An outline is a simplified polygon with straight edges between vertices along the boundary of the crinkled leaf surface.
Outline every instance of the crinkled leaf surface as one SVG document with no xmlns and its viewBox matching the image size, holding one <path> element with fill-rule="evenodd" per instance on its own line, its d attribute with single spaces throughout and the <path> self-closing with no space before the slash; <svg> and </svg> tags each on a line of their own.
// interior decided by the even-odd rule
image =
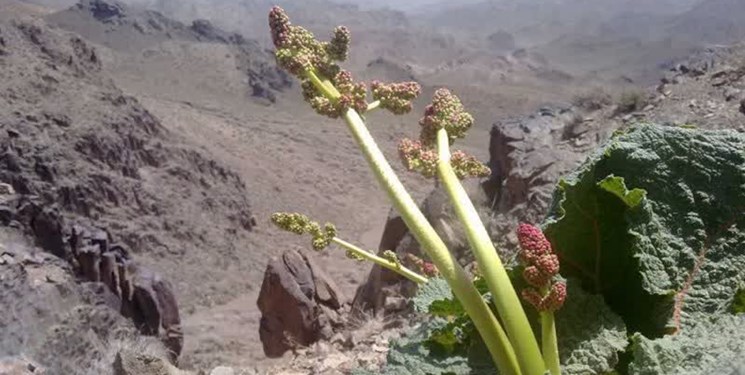
<svg viewBox="0 0 745 375">
<path fill-rule="evenodd" d="M 413 299 L 413 306 L 415 310 L 420 313 L 425 313 L 429 312 L 430 306 L 435 301 L 449 300 L 454 298 L 454 297 L 450 288 L 446 281 L 442 278 L 432 278 L 425 284 L 419 287 L 417 293 Z"/>
<path fill-rule="evenodd" d="M 429 316 L 436 315 L 420 326 L 411 335 L 392 344 L 383 374 L 496 374 L 490 355 L 479 337 L 462 338 L 462 334 L 473 335 L 474 329 L 443 279 L 434 279 L 420 289 L 414 301 L 421 311 L 429 311 Z M 576 280 L 569 280 L 567 302 L 556 315 L 556 320 L 563 374 L 573 375 L 605 374 L 611 371 L 618 362 L 618 353 L 624 351 L 628 343 L 624 322 L 604 302 L 602 296 L 585 292 Z M 537 313 L 526 305 L 527 312 L 537 319 Z M 448 346 L 448 337 L 455 340 Z M 516 280 L 516 287 L 520 288 L 520 281 Z M 536 326 L 534 332 L 540 332 L 540 328 Z M 428 310 L 423 308 L 429 302 Z"/>
<path fill-rule="evenodd" d="M 726 315 L 709 320 L 701 321 L 694 325 L 688 327 L 678 334 L 668 336 L 654 340 L 647 339 L 642 334 L 636 334 L 633 338 L 633 354 L 634 360 L 629 367 L 629 375 L 697 375 L 706 374 L 729 375 L 738 375 L 745 374 L 745 315 L 736 316 Z"/>
<path fill-rule="evenodd" d="M 713 314 L 727 314 L 730 310 L 736 293 L 745 279 L 745 135 L 732 131 L 706 131 L 649 125 L 642 125 L 614 138 L 574 173 L 559 183 L 553 206 L 546 222 L 545 231 L 560 256 L 563 275 L 580 279 L 585 289 L 602 294 L 611 308 L 623 318 L 630 331 L 638 331 L 649 337 L 659 337 L 667 332 L 682 330 Z"/>
<path fill-rule="evenodd" d="M 567 287 L 567 299 L 565 304 L 555 315 L 559 350 L 563 375 L 584 375 L 605 374 L 613 370 L 619 360 L 619 353 L 625 351 L 628 341 L 625 326 L 621 318 L 610 310 L 603 300 L 602 296 L 585 292 L 575 280 L 569 279 Z"/>
<path fill-rule="evenodd" d="M 489 361 L 477 360 L 470 359 L 467 354 L 449 354 L 439 353 L 433 350 L 426 344 L 430 339 L 431 333 L 447 325 L 444 319 L 434 318 L 415 329 L 408 337 L 400 339 L 392 343 L 387 358 L 387 363 L 379 374 L 390 375 L 466 375 L 471 374 L 478 375 L 495 374 L 496 372 Z M 483 353 L 488 358 L 488 353 Z"/>
</svg>

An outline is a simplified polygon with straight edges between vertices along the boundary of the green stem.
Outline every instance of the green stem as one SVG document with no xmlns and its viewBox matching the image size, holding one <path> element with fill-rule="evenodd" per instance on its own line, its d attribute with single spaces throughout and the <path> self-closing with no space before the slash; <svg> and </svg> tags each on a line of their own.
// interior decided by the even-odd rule
<svg viewBox="0 0 745 375">
<path fill-rule="evenodd" d="M 380 107 L 381 102 L 378 100 L 377 100 L 370 103 L 369 103 L 365 112 L 370 112 Z"/>
<path fill-rule="evenodd" d="M 520 367 L 525 375 L 544 375 L 546 368 L 538 344 L 517 294 L 501 261 L 490 237 L 468 195 L 457 177 L 450 164 L 449 138 L 445 129 L 440 129 L 437 134 L 438 162 L 438 175 L 450 197 L 458 217 L 465 227 L 467 237 L 480 269 L 492 294 L 495 305 L 501 319 L 504 323 L 511 342 L 514 347 Z"/>
<path fill-rule="evenodd" d="M 542 340 L 543 357 L 552 375 L 561 375 L 561 369 L 559 356 L 557 339 L 554 316 L 553 312 L 549 311 L 541 312 Z"/>
<path fill-rule="evenodd" d="M 306 75 L 311 81 L 318 90 L 320 90 L 323 95 L 328 98 L 334 100 L 338 99 L 341 95 L 339 92 L 328 79 L 319 77 L 313 70 L 306 71 Z"/>
<path fill-rule="evenodd" d="M 419 274 L 414 271 L 407 268 L 398 263 L 392 262 L 389 260 L 378 256 L 354 245 L 335 236 L 331 241 L 363 258 L 371 261 L 381 266 L 391 270 L 418 284 L 422 284 L 428 281 L 426 277 Z"/>
<path fill-rule="evenodd" d="M 522 374 L 519 367 L 514 350 L 500 324 L 483 299 L 462 267 L 454 261 L 445 244 L 427 220 L 398 178 L 380 150 L 357 112 L 350 108 L 343 116 L 355 140 L 361 149 L 377 180 L 386 192 L 411 232 L 427 253 L 443 277 L 447 281 L 456 297 L 460 301 L 484 340 L 501 374 L 509 374 L 518 375 Z"/>
</svg>

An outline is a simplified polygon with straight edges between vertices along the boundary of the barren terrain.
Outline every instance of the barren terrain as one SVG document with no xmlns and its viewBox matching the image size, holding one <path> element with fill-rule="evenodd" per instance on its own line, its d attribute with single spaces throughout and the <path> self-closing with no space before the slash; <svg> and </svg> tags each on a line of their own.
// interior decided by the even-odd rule
<svg viewBox="0 0 745 375">
<path fill-rule="evenodd" d="M 265 359 L 258 336 L 260 314 L 255 304 L 268 259 L 290 248 L 310 248 L 308 240 L 276 230 L 267 219 L 275 211 L 297 211 L 337 225 L 341 237 L 369 249 L 377 249 L 390 207 L 342 123 L 315 114 L 302 100 L 297 83 L 274 66 L 265 20 L 270 1 L 245 2 L 193 0 L 188 7 L 174 1 L 132 1 L 127 4 L 89 0 L 79 2 L 0 0 L 0 41 L 7 30 L 14 30 L 7 46 L 0 42 L 1 92 L 0 129 L 30 126 L 35 142 L 59 144 L 61 151 L 42 154 L 57 161 L 62 172 L 88 168 L 108 170 L 100 161 L 89 161 L 84 153 L 63 149 L 70 137 L 115 133 L 115 124 L 123 123 L 112 144 L 128 138 L 130 122 L 116 120 L 132 111 L 152 116 L 155 133 L 138 135 L 148 146 L 162 153 L 162 164 L 140 166 L 138 182 L 115 175 L 136 188 L 122 189 L 122 201 L 104 203 L 94 214 L 63 206 L 71 214 L 105 222 L 137 247 L 136 259 L 163 274 L 173 284 L 181 312 L 185 344 L 179 365 L 188 369 L 208 369 L 218 365 L 263 369 L 283 361 Z M 399 138 L 418 134 L 418 117 L 435 88 L 446 85 L 459 95 L 477 120 L 462 148 L 484 161 L 489 160 L 490 127 L 499 120 L 535 112 L 544 107 L 571 107 L 573 96 L 599 88 L 612 96 L 657 82 L 674 63 L 712 43 L 730 43 L 745 37 L 731 15 L 718 21 L 721 28 L 711 27 L 712 11 L 718 15 L 743 2 L 721 0 L 711 7 L 689 1 L 650 5 L 643 0 L 626 1 L 617 9 L 593 8 L 580 15 L 569 1 L 560 1 L 536 15 L 534 1 L 523 7 L 476 1 L 442 13 L 432 6 L 406 10 L 366 9 L 316 0 L 312 2 L 285 2 L 292 19 L 323 36 L 337 23 L 349 25 L 353 33 L 351 69 L 360 79 L 417 80 L 425 90 L 413 113 L 399 118 L 376 112 L 368 117 L 371 131 L 416 198 L 421 200 L 432 190 L 432 183 L 404 172 L 395 151 Z M 96 64 L 82 67 L 80 78 L 68 72 L 61 79 L 45 62 L 60 56 L 44 57 L 42 45 L 18 31 L 21 18 L 37 26 L 54 41 L 79 37 L 95 50 Z M 353 262 L 334 249 L 318 255 L 318 261 L 350 298 L 367 277 L 370 265 Z M 645 115 L 658 121 L 687 105 L 706 106 L 709 102 L 677 102 L 674 96 L 659 103 L 657 115 L 648 107 Z M 74 130 L 48 130 L 45 124 L 29 125 L 31 113 L 42 119 L 49 110 L 67 118 Z M 143 189 L 159 209 L 137 211 L 130 189 Z M 693 85 L 685 77 L 675 95 L 710 95 L 709 86 Z M 126 111 L 115 103 L 96 106 L 100 92 L 115 92 L 127 97 Z M 728 122 L 737 124 L 737 102 L 717 101 Z M 623 121 L 606 109 L 586 116 L 597 122 L 613 117 L 612 127 Z M 501 31 L 514 36 L 514 49 L 488 36 Z M 630 21 L 650 29 L 635 36 L 621 32 Z M 703 26 L 691 37 L 681 25 L 692 23 Z M 638 8 L 637 13 L 618 10 L 630 4 Z M 589 17 L 596 21 L 586 28 L 579 27 Z M 65 183 L 49 182 L 48 189 L 57 189 Z M 70 173 L 71 185 L 83 178 Z M 475 12 L 485 20 L 468 19 Z M 503 19 L 493 16 L 508 9 Z M 45 85 L 55 86 L 51 97 Z M 50 84 L 47 75 L 61 82 Z"/>
</svg>

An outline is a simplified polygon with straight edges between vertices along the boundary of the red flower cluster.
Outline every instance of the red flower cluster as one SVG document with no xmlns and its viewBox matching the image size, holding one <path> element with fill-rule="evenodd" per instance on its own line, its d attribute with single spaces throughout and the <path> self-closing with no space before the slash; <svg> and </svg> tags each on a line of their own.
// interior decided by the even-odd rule
<svg viewBox="0 0 745 375">
<path fill-rule="evenodd" d="M 439 276 L 439 272 L 434 264 L 426 261 L 410 253 L 406 253 L 406 260 L 418 269 L 420 273 L 421 273 L 427 277 L 432 278 Z"/>
<path fill-rule="evenodd" d="M 525 266 L 523 277 L 530 286 L 522 291 L 522 297 L 539 311 L 554 311 L 559 309 L 563 304 L 566 297 L 566 284 L 562 281 L 553 281 L 554 277 L 560 272 L 559 259 L 553 251 L 550 243 L 540 229 L 532 225 L 526 224 L 520 224 L 517 231 L 518 238 L 521 248 L 520 257 Z"/>
</svg>

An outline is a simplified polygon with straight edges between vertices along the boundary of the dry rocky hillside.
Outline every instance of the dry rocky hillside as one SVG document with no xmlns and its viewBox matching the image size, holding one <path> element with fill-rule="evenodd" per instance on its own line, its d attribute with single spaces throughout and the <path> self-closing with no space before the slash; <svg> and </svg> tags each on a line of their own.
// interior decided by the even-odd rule
<svg viewBox="0 0 745 375">
<path fill-rule="evenodd" d="M 299 211 L 336 224 L 341 237 L 367 248 L 417 253 L 419 249 L 378 188 L 342 123 L 317 116 L 302 101 L 297 84 L 275 66 L 271 51 L 265 48 L 265 13 L 270 3 L 195 0 L 191 9 L 169 1 L 130 1 L 133 6 L 107 0 L 37 2 L 54 8 L 12 0 L 0 1 L 0 306 L 0 373 L 191 374 L 199 373 L 338 374 L 359 367 L 374 369 L 384 362 L 388 345 L 412 319 L 407 300 L 414 288 L 382 270 L 346 259 L 340 251 L 311 254 L 308 239 L 280 232 L 267 221 L 274 211 Z M 664 62 L 643 74 L 669 67 L 660 83 L 643 90 L 626 82 L 610 87 L 615 73 L 600 78 L 585 67 L 567 74 L 544 44 L 521 50 L 527 34 L 506 24 L 472 40 L 392 10 L 368 10 L 316 0 L 303 6 L 294 3 L 287 8 L 321 35 L 337 22 L 353 24 L 352 65 L 363 79 L 416 80 L 423 84 L 426 98 L 440 85 L 452 86 L 476 116 L 477 124 L 462 147 L 491 165 L 492 176 L 486 180 L 466 184 L 495 240 L 508 258 L 515 247 L 514 229 L 517 221 L 541 221 L 556 181 L 617 130 L 640 120 L 671 125 L 745 130 L 745 46 L 738 45 L 676 50 L 642 56 L 636 63 Z M 393 163 L 429 218 L 464 264 L 471 261 L 445 195 Z M 411 115 L 395 118 L 376 113 L 369 115 L 371 130 L 385 153 L 395 160 L 397 139 L 415 135 L 424 98 Z M 658 14 L 671 29 L 677 24 L 670 19 L 693 19 L 697 9 L 691 0 L 683 15 Z M 725 37 L 711 30 L 711 42 L 730 42 L 739 31 L 729 27 Z M 589 53 L 571 29 L 564 40 Z M 610 40 L 596 54 L 614 46 L 632 46 L 634 42 Z M 617 19 L 604 19 L 602 27 L 612 28 Z M 319 15 L 311 6 L 335 9 Z M 689 58 L 672 59 L 685 50 Z M 291 341 L 276 334 L 293 333 Z"/>
</svg>

